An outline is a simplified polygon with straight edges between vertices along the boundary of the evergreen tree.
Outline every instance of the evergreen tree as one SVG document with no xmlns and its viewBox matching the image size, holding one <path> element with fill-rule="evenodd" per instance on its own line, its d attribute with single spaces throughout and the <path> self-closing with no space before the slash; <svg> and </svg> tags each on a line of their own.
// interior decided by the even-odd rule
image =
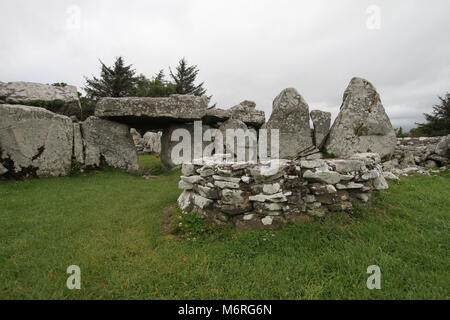
<svg viewBox="0 0 450 320">
<path fill-rule="evenodd" d="M 185 58 L 184 58 L 179 61 L 178 67 L 177 65 L 175 75 L 170 68 L 170 75 L 174 83 L 176 94 L 192 94 L 198 96 L 204 95 L 206 93 L 206 89 L 203 88 L 204 82 L 197 85 L 195 84 L 197 76 L 199 71 L 196 65 L 189 66 Z"/>
<path fill-rule="evenodd" d="M 165 75 L 162 69 L 159 73 L 154 76 L 151 80 L 146 77 L 142 74 L 137 77 L 136 88 L 135 95 L 141 97 L 167 97 L 171 95 L 176 93 L 175 91 L 175 87 L 172 83 L 165 81 Z"/>
<path fill-rule="evenodd" d="M 399 139 L 400 138 L 408 137 L 409 135 L 408 133 L 404 133 L 403 130 L 403 128 L 401 127 L 397 129 L 394 129 L 395 133 L 396 131 L 396 135 Z"/>
<path fill-rule="evenodd" d="M 86 79 L 87 84 L 84 89 L 88 98 L 96 101 L 97 100 L 102 97 L 119 97 L 130 96 L 135 90 L 136 81 L 135 72 L 131 65 L 125 65 L 123 57 L 118 57 L 115 62 L 113 67 L 107 67 L 100 59 L 101 67 L 101 73 L 100 78 L 93 77 L 93 79 Z"/>
<path fill-rule="evenodd" d="M 427 123 L 417 124 L 418 128 L 414 129 L 414 135 L 429 136 L 444 136 L 450 134 L 450 93 L 448 93 L 443 97 L 439 97 L 441 104 L 433 106 L 433 114 L 424 114 Z"/>
</svg>

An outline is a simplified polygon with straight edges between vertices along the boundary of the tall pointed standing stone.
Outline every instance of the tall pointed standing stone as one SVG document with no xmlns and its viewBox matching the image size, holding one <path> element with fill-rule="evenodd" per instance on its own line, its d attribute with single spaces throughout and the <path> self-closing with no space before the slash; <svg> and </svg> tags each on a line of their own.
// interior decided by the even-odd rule
<svg viewBox="0 0 450 320">
<path fill-rule="evenodd" d="M 273 103 L 273 110 L 270 119 L 262 128 L 265 129 L 279 129 L 279 143 L 280 159 L 294 159 L 310 153 L 310 151 L 315 149 L 313 144 L 309 122 L 309 106 L 295 88 L 289 88 L 282 91 L 275 99 Z M 267 135 L 270 136 L 270 130 Z M 270 137 L 267 141 L 270 142 Z"/>
<path fill-rule="evenodd" d="M 340 112 L 333 125 L 330 131 L 329 137 L 325 146 L 328 153 L 332 153 L 338 157 L 348 157 L 356 153 L 364 153 L 368 152 L 377 153 L 383 158 L 393 153 L 396 145 L 396 134 L 381 102 L 380 97 L 375 88 L 371 83 L 366 80 L 359 78 L 353 78 L 345 92 L 343 98 L 343 103 L 341 107 Z"/>
</svg>

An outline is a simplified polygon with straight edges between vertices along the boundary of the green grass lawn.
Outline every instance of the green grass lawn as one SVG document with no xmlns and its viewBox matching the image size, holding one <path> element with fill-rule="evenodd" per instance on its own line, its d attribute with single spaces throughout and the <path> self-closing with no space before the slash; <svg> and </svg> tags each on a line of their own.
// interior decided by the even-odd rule
<svg viewBox="0 0 450 320">
<path fill-rule="evenodd" d="M 448 172 L 435 177 L 414 176 L 405 179 L 400 183 L 391 183 L 391 189 L 381 193 L 371 210 L 359 210 L 352 215 L 342 214 L 286 227 L 281 231 L 257 231 L 238 233 L 232 231 L 192 238 L 168 236 L 161 216 L 174 204 L 181 191 L 177 189 L 180 171 L 173 171 L 154 179 L 146 180 L 141 177 L 116 171 L 107 171 L 60 178 L 41 179 L 22 182 L 0 182 L 0 299 L 450 299 L 450 176 Z M 72 264 L 81 267 L 82 289 L 72 291 L 66 288 L 66 268 Z M 371 265 L 379 265 L 382 275 L 382 289 L 370 291 L 366 288 L 367 268 Z M 141 164 L 149 168 L 158 168 L 158 161 L 153 157 L 141 157 Z"/>
</svg>

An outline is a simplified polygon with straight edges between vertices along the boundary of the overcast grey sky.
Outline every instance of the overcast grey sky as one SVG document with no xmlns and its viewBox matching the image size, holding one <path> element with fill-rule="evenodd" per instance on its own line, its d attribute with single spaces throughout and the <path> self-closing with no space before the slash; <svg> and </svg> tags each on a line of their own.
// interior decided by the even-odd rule
<svg viewBox="0 0 450 320">
<path fill-rule="evenodd" d="M 362 0 L 296 1 L 229 0 L 143 1 L 113 1 L 15 0 L 0 2 L 0 81 L 66 82 L 80 87 L 84 86 L 84 76 L 99 75 L 99 59 L 110 65 L 116 57 L 122 55 L 139 72 L 150 76 L 162 69 L 175 66 L 181 57 L 186 57 L 189 63 L 198 65 L 200 80 L 205 81 L 208 92 L 219 107 L 228 108 L 246 99 L 252 100 L 270 117 L 273 99 L 285 87 L 294 87 L 302 94 L 312 109 L 319 109 L 332 112 L 336 116 L 342 101 L 343 92 L 353 76 L 364 77 L 376 86 L 393 125 L 409 128 L 417 121 L 423 121 L 422 112 L 431 112 L 433 104 L 437 103 L 437 96 L 450 91 L 450 42 L 447 35 L 450 30 L 450 0 L 407 0 L 369 1 Z"/>
</svg>

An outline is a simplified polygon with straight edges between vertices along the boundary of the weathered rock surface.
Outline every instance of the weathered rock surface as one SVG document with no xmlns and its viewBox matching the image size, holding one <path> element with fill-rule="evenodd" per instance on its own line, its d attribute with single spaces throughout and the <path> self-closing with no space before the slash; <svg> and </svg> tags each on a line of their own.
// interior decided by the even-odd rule
<svg viewBox="0 0 450 320">
<path fill-rule="evenodd" d="M 343 101 L 340 112 L 331 129 L 326 144 L 327 152 L 335 154 L 338 157 L 348 157 L 356 153 L 374 152 L 379 154 L 383 158 L 389 155 L 393 154 L 396 144 L 396 137 L 395 132 L 381 102 L 380 97 L 373 85 L 366 80 L 359 78 L 353 78 L 350 83 L 344 94 Z"/>
<path fill-rule="evenodd" d="M 251 102 L 245 101 L 239 105 L 228 110 L 214 109 L 208 109 L 208 100 L 206 96 L 199 97 L 191 95 L 173 95 L 168 98 L 139 98 L 135 97 L 117 98 L 103 98 L 98 103 L 94 114 L 99 117 L 127 124 L 143 132 L 155 129 L 162 129 L 176 123 L 186 123 L 198 120 L 202 120 L 205 124 L 209 124 L 227 120 L 231 118 L 238 119 L 249 125 L 256 127 L 260 127 L 265 121 L 264 111 L 256 110 Z"/>
<path fill-rule="evenodd" d="M 282 91 L 275 99 L 273 103 L 273 110 L 269 121 L 261 128 L 266 129 L 279 129 L 279 145 L 280 159 L 295 159 L 301 156 L 308 155 L 312 149 L 315 149 L 313 144 L 309 122 L 309 106 L 296 89 L 290 88 Z M 270 136 L 268 132 L 268 145 L 270 146 Z M 270 147 L 268 153 L 270 154 Z"/>
<path fill-rule="evenodd" d="M 74 86 L 69 86 L 61 87 L 37 83 L 27 82 L 10 82 L 8 83 L 0 83 L 0 104 L 28 105 L 29 106 L 42 107 L 56 113 L 68 116 L 75 116 L 80 117 L 81 113 L 81 106 L 78 97 L 77 88 Z"/>
<path fill-rule="evenodd" d="M 447 136 L 442 138 L 441 140 L 436 147 L 435 152 L 438 156 L 450 158 L 450 135 Z"/>
<path fill-rule="evenodd" d="M 78 164 L 84 165 L 84 148 L 83 139 L 81 131 L 81 124 L 79 123 L 73 123 L 74 137 L 73 150 L 73 154 Z"/>
<path fill-rule="evenodd" d="M 157 128 L 161 128 L 161 125 L 165 122 L 187 122 L 201 119 L 206 112 L 208 105 L 208 100 L 206 96 L 199 97 L 190 95 L 173 95 L 168 98 L 158 98 L 146 97 L 142 98 L 136 97 L 114 98 L 104 98 L 100 100 L 96 107 L 95 116 L 126 123 L 139 130 L 144 124 L 147 128 L 154 123 Z"/>
<path fill-rule="evenodd" d="M 384 171 L 391 173 L 390 178 L 394 175 L 405 176 L 411 173 L 422 174 L 429 174 L 426 168 L 430 169 L 439 167 L 443 168 L 450 163 L 450 155 L 444 156 L 438 154 L 446 154 L 448 137 L 422 137 L 418 138 L 406 137 L 404 138 L 398 138 L 396 147 L 394 152 L 393 159 L 385 162 L 382 165 Z"/>
<path fill-rule="evenodd" d="M 144 150 L 144 144 L 143 139 L 141 135 L 136 129 L 132 128 L 130 129 L 130 133 L 133 139 L 133 141 L 138 152 L 139 150 L 140 152 Z"/>
<path fill-rule="evenodd" d="M 69 173 L 71 166 L 74 128 L 72 122 L 68 117 L 56 114 L 42 108 L 18 105 L 11 105 L 5 104 L 0 106 L 0 163 L 2 164 L 4 175 L 14 178 L 18 178 L 32 176 L 42 177 L 47 176 L 63 176 Z"/>
<path fill-rule="evenodd" d="M 111 167 L 129 171 L 138 170 L 138 157 L 130 131 L 128 126 L 95 117 L 90 117 L 81 124 L 85 150 L 85 166 L 90 167 L 100 167 L 106 165 Z"/>
<path fill-rule="evenodd" d="M 330 129 L 331 121 L 331 113 L 318 110 L 314 110 L 310 112 L 310 116 L 312 120 L 314 128 L 314 139 L 315 145 L 318 149 L 322 148 L 324 144 Z"/>
<path fill-rule="evenodd" d="M 258 128 L 262 126 L 265 122 L 265 115 L 264 111 L 256 110 L 256 104 L 251 101 L 242 101 L 239 105 L 235 106 L 230 109 L 231 117 L 229 118 L 239 120 L 246 124 L 246 125 L 251 126 Z"/>
<path fill-rule="evenodd" d="M 152 132 L 146 132 L 143 138 L 144 148 L 144 152 L 149 153 L 160 153 L 161 151 L 161 142 L 162 132 L 156 132 L 158 133 Z"/>
</svg>

